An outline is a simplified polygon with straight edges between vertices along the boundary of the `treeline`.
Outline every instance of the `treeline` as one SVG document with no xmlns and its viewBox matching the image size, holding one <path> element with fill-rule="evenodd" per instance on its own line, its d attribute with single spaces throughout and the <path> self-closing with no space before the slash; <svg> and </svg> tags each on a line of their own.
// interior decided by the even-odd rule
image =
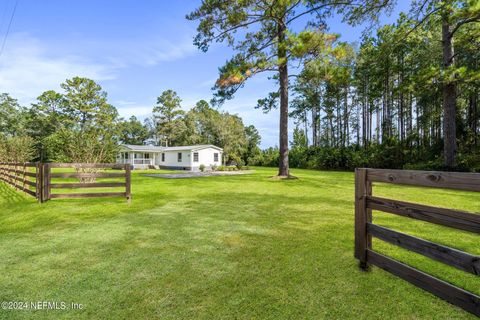
<svg viewBox="0 0 480 320">
<path fill-rule="evenodd" d="M 441 169 L 446 169 L 444 158 L 445 121 L 449 121 L 444 109 L 445 87 L 450 82 L 454 83 L 454 110 L 456 170 L 467 170 L 480 171 L 480 49 L 480 23 L 465 24 L 455 32 L 454 64 L 445 70 L 443 63 L 442 23 L 437 19 L 430 19 L 420 25 L 403 14 L 395 24 L 384 26 L 378 30 L 375 36 L 363 38 L 359 46 L 339 41 L 337 36 L 331 35 L 329 44 L 322 54 L 306 59 L 303 70 L 292 85 L 294 96 L 290 113 L 297 125 L 291 147 L 289 164 L 293 167 L 332 169 L 352 169 L 356 167 Z M 272 166 L 272 150 L 265 150 L 264 154 Z"/>
<path fill-rule="evenodd" d="M 380 25 L 381 14 L 392 12 L 398 1 L 359 0 L 333 1 L 276 1 L 254 0 L 229 2 L 227 6 L 224 1 L 207 1 L 186 17 L 198 23 L 194 44 L 203 51 L 207 51 L 212 43 L 223 42 L 233 49 L 234 54 L 219 70 L 219 78 L 214 88 L 215 99 L 219 103 L 232 98 L 247 80 L 260 73 L 271 72 L 279 87 L 257 103 L 263 111 L 279 108 L 279 155 L 277 159 L 280 177 L 289 177 L 289 163 L 299 150 L 289 152 L 288 117 L 294 117 L 308 139 L 307 151 L 294 166 L 329 168 L 353 168 L 348 164 L 321 160 L 334 155 L 353 154 L 359 165 L 399 167 L 428 165 L 449 170 L 472 169 L 469 159 L 478 164 L 478 130 L 479 44 L 480 4 L 478 0 L 431 0 L 411 1 L 409 12 L 401 15 L 397 23 L 379 28 L 376 35 L 363 38 L 359 47 L 339 41 L 337 36 L 328 34 L 328 19 L 333 16 L 352 26 L 370 25 L 369 32 Z M 394 163 L 372 161 L 370 155 L 378 151 L 378 157 L 394 158 Z M 269 161 L 271 153 L 271 148 L 262 154 Z M 291 73 L 299 68 L 303 70 L 299 75 Z M 382 149 L 391 151 L 386 155 Z"/>
<path fill-rule="evenodd" d="M 94 80 L 76 77 L 61 84 L 63 92 L 47 91 L 43 93 L 28 107 L 21 106 L 18 101 L 6 93 L 0 94 L 0 162 L 23 162 L 34 161 L 81 162 L 85 163 L 114 162 L 118 152 L 119 143 L 161 145 L 214 144 L 223 148 L 228 161 L 241 165 L 253 162 L 261 154 L 258 145 L 261 139 L 255 126 L 244 126 L 240 117 L 211 108 L 206 101 L 201 100 L 188 113 L 181 109 L 179 97 L 171 89 L 163 92 L 153 109 L 152 116 L 147 118 L 143 123 L 133 116 L 127 120 L 121 118 L 116 108 L 108 102 L 106 93 Z"/>
</svg>

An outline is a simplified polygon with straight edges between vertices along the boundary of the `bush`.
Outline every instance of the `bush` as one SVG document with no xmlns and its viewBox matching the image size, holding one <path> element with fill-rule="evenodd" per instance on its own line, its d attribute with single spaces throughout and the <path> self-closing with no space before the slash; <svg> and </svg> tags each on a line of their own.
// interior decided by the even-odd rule
<svg viewBox="0 0 480 320">
<path fill-rule="evenodd" d="M 217 171 L 218 170 L 218 166 L 215 164 L 213 164 L 210 166 L 212 171 Z"/>
<path fill-rule="evenodd" d="M 256 162 L 249 163 L 249 164 L 270 167 L 277 167 L 279 163 L 279 150 L 277 147 L 273 148 L 272 147 L 262 151 L 261 155 L 256 159 Z"/>
<path fill-rule="evenodd" d="M 34 141 L 32 137 L 26 136 L 17 136 L 6 138 L 0 137 L 0 162 L 15 162 L 19 163 L 30 162 L 34 157 L 35 150 L 34 147 Z"/>
<path fill-rule="evenodd" d="M 457 154 L 457 164 L 460 169 L 459 170 L 465 171 L 480 172 L 480 151 L 477 151 L 477 152 L 466 154 L 461 153 Z"/>
<path fill-rule="evenodd" d="M 420 170 L 437 171 L 441 171 L 444 169 L 443 166 L 442 159 L 438 159 L 438 160 L 414 163 L 408 163 L 403 166 L 403 169 L 408 170 Z"/>
<path fill-rule="evenodd" d="M 202 173 L 203 172 L 205 171 L 205 165 L 204 164 L 200 164 L 199 169 Z"/>
<path fill-rule="evenodd" d="M 373 143 L 367 146 L 362 146 L 354 145 L 343 147 L 295 147 L 291 149 L 289 157 L 291 168 L 298 168 L 327 170 L 353 170 L 360 167 L 395 169 L 436 170 L 442 171 L 447 169 L 443 166 L 442 149 L 442 144 L 436 142 L 431 146 L 427 146 L 417 145 L 411 141 L 400 141 L 395 138 L 392 138 L 385 141 L 381 144 Z M 474 150 L 466 148 L 460 148 L 457 158 L 457 164 L 456 171 L 467 171 L 480 172 L 480 150 Z M 257 165 L 268 166 L 278 166 L 278 149 L 270 148 L 262 152 L 262 161 Z"/>
<path fill-rule="evenodd" d="M 218 166 L 217 171 L 225 171 L 225 166 L 221 165 L 222 166 Z"/>
</svg>

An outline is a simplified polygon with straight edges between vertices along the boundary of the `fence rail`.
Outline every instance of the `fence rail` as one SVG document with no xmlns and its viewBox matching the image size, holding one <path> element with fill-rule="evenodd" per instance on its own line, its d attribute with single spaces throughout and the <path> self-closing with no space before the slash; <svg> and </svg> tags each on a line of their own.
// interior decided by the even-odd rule
<svg viewBox="0 0 480 320">
<path fill-rule="evenodd" d="M 131 201 L 131 165 L 125 164 L 109 164 L 105 163 L 101 164 L 65 163 L 49 163 L 43 165 L 43 169 L 45 185 L 44 190 L 44 197 L 45 201 L 52 199 L 83 198 L 110 197 L 125 197 L 130 204 Z M 124 188 L 123 192 L 114 191 L 104 192 L 76 193 L 58 193 L 58 189 L 83 189 L 86 188 Z M 123 181 L 110 182 L 94 181 L 98 178 L 122 178 Z M 72 169 L 78 171 L 73 173 L 67 172 L 52 172 L 52 170 L 57 168 Z M 110 169 L 125 170 L 120 173 L 100 172 L 96 170 Z M 67 179 L 69 178 L 77 178 L 81 182 L 57 181 L 60 179 Z M 80 172 L 85 169 L 89 172 Z M 53 183 L 52 178 L 56 180 Z"/>
<path fill-rule="evenodd" d="M 130 204 L 131 201 L 131 164 L 111 164 L 107 163 L 97 164 L 75 163 L 49 163 L 45 164 L 37 163 L 0 163 L 0 180 L 28 194 L 37 198 L 39 202 L 44 202 L 56 198 L 82 198 L 105 197 L 125 197 Z M 101 192 L 79 193 L 52 193 L 52 190 L 65 189 L 83 189 L 85 188 L 89 189 L 96 188 L 124 188 L 123 192 Z M 119 178 L 123 181 L 108 182 L 104 181 L 96 181 L 97 178 Z M 52 172 L 53 169 L 73 169 L 77 172 Z M 123 170 L 123 172 L 105 172 L 98 170 L 110 169 Z M 68 181 L 57 181 L 60 179 L 68 179 L 75 178 L 80 180 L 75 182 Z M 34 172 L 28 170 L 34 167 Z M 33 181 L 28 178 L 35 178 Z"/>
<path fill-rule="evenodd" d="M 372 169 L 356 169 L 355 176 L 355 257 L 359 259 L 361 268 L 367 269 L 370 264 L 381 268 L 475 315 L 480 317 L 480 296 L 453 285 L 379 253 L 374 251 L 372 247 L 372 237 L 417 253 L 469 273 L 480 276 L 480 257 L 452 248 L 392 230 L 372 223 L 372 209 L 466 231 L 480 234 L 480 215 L 462 211 L 423 205 L 372 196 L 372 183 L 377 182 L 417 186 L 445 188 L 457 190 L 480 191 L 480 174 L 468 173 L 392 170 Z"/>
<path fill-rule="evenodd" d="M 0 180 L 29 195 L 39 199 L 39 196 L 41 187 L 41 177 L 40 172 L 41 168 L 39 163 L 0 163 Z M 32 180 L 29 178 L 35 178 Z"/>
</svg>

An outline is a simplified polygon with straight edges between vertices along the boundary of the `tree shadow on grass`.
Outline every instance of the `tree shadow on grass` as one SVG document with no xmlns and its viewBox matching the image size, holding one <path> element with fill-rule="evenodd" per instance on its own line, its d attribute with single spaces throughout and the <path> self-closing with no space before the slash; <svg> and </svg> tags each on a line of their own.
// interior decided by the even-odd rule
<svg viewBox="0 0 480 320">
<path fill-rule="evenodd" d="M 16 190 L 14 187 L 10 186 L 3 182 L 0 182 L 0 204 L 2 203 L 13 204 L 17 204 L 26 201 L 28 201 L 28 196 L 26 195 L 21 191 Z"/>
</svg>

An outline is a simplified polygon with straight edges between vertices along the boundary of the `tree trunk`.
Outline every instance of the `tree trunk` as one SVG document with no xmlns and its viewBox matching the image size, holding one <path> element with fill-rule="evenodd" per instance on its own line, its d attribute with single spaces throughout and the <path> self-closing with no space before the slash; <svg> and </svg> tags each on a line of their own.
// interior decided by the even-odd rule
<svg viewBox="0 0 480 320">
<path fill-rule="evenodd" d="M 473 135 L 473 140 L 474 138 L 473 145 L 477 147 L 477 139 L 478 141 L 477 134 L 477 103 L 478 89 L 474 89 L 469 95 L 468 119 L 468 126 L 470 130 Z"/>
<path fill-rule="evenodd" d="M 456 138 L 456 125 L 455 121 L 456 115 L 456 85 L 454 82 L 446 80 L 443 84 L 442 92 L 443 96 L 443 105 L 444 119 L 443 123 L 444 131 L 444 164 L 446 168 L 451 169 L 455 168 Z M 443 19 L 442 28 L 443 65 L 444 69 L 447 70 L 453 63 L 454 50 L 453 47 L 453 36 L 451 32 L 451 26 L 448 20 L 448 16 L 444 15 Z"/>
<path fill-rule="evenodd" d="M 409 116 L 408 127 L 408 135 L 412 135 L 413 133 L 413 96 L 411 92 L 409 94 L 409 113 L 408 118 Z M 411 148 L 412 144 L 412 140 L 409 139 L 409 145 Z"/>
<path fill-rule="evenodd" d="M 363 146 L 366 147 L 367 145 L 368 138 L 367 134 L 368 130 L 368 120 L 367 107 L 368 103 L 367 99 L 366 80 L 364 79 L 363 93 L 362 102 L 362 132 Z"/>
<path fill-rule="evenodd" d="M 343 134 L 343 140 L 342 142 L 344 147 L 349 145 L 349 119 L 348 100 L 349 91 L 348 88 L 348 84 L 346 84 L 344 90 L 345 90 L 345 94 L 344 99 L 345 99 L 344 103 L 343 126 L 344 133 Z"/>
<path fill-rule="evenodd" d="M 473 112 L 473 127 L 472 129 L 474 137 L 474 145 L 477 146 L 478 146 L 478 141 L 479 141 L 477 132 L 478 130 L 478 88 L 476 88 L 475 91 L 474 99 Z"/>
<path fill-rule="evenodd" d="M 318 125 L 317 120 L 317 108 L 314 106 L 313 105 L 312 112 L 312 142 L 313 146 L 317 146 L 318 145 L 317 138 L 318 134 L 318 130 L 317 125 Z"/>
<path fill-rule="evenodd" d="M 288 77 L 287 54 L 285 47 L 280 44 L 278 51 L 278 60 L 280 61 L 279 70 L 280 94 L 280 112 L 279 135 L 279 176 L 289 176 L 288 141 Z M 279 23 L 277 27 L 278 31 L 278 43 L 283 44 L 285 41 L 285 26 L 283 23 Z"/>
<path fill-rule="evenodd" d="M 334 145 L 334 132 L 333 117 L 333 113 L 331 113 L 329 117 L 329 121 L 330 129 L 328 140 L 328 146 L 333 147 Z"/>
<path fill-rule="evenodd" d="M 334 135 L 335 142 L 334 146 L 337 147 L 340 145 L 343 138 L 342 118 L 340 114 L 341 113 L 340 94 L 340 88 L 337 88 L 336 95 L 336 107 L 335 105 L 336 111 L 336 136 Z"/>
<path fill-rule="evenodd" d="M 376 110 L 376 141 L 378 145 L 380 143 L 381 125 L 381 111 L 379 105 Z"/>
<path fill-rule="evenodd" d="M 304 132 L 306 140 L 306 143 L 307 147 L 309 146 L 308 133 L 308 119 L 307 112 L 308 111 L 304 110 Z"/>
<path fill-rule="evenodd" d="M 399 137 L 400 141 L 404 141 L 405 136 L 404 131 L 404 108 L 405 110 L 404 101 L 404 90 L 401 86 L 403 85 L 404 79 L 404 61 L 403 52 L 401 53 L 400 64 L 401 66 L 399 84 L 399 133 Z"/>
<path fill-rule="evenodd" d="M 368 129 L 367 133 L 368 137 L 368 144 L 369 142 L 369 145 L 372 140 L 373 128 L 372 124 L 373 118 L 372 102 L 368 97 L 367 100 L 367 106 L 366 104 L 367 110 L 367 119 Z"/>
<path fill-rule="evenodd" d="M 320 101 L 317 108 L 316 121 L 316 145 L 314 146 L 320 146 L 321 142 L 321 112 Z"/>
</svg>

